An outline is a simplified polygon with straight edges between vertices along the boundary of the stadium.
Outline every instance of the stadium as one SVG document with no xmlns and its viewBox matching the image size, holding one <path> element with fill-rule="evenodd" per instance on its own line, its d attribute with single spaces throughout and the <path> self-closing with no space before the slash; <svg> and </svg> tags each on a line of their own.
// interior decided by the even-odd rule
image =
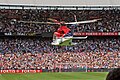
<svg viewBox="0 0 120 80">
<path fill-rule="evenodd" d="M 40 0 L 23 0 L 25 1 L 19 0 L 1 0 L 0 3 L 0 80 L 106 80 L 106 76 L 107 76 L 109 72 L 115 69 L 120 69 L 120 1 L 116 0 L 103 0 L 105 1 L 97 0 L 87 0 L 83 1 L 75 0 L 74 1 L 70 0 L 56 0 L 51 1 L 47 0 L 44 1 Z M 69 32 L 65 34 L 62 33 L 58 34 L 62 24 L 63 25 L 68 27 L 64 30 Z M 59 38 L 63 45 L 52 45 L 51 43 L 58 39 Z M 62 39 L 67 36 L 72 36 L 69 41 L 62 41 Z M 71 43 L 78 43 L 74 45 L 67 45 Z M 69 34 L 70 31 L 73 35 Z M 112 80 L 117 80 L 116 78 Z"/>
</svg>

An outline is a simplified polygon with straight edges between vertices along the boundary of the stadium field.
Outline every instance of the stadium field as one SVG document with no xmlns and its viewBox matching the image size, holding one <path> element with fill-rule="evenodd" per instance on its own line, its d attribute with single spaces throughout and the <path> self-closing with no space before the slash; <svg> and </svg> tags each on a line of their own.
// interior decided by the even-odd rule
<svg viewBox="0 0 120 80">
<path fill-rule="evenodd" d="M 46 73 L 31 73 L 17 74 L 0 74 L 0 80 L 105 80 L 107 73 L 108 72 L 87 72 L 89 73 L 83 72 L 68 72 L 54 73 L 48 73 L 44 72 Z"/>
</svg>

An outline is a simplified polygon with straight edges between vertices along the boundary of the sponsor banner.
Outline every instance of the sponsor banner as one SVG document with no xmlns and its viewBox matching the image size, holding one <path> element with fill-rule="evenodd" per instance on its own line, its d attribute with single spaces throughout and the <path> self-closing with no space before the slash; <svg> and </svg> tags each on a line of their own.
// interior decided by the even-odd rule
<svg viewBox="0 0 120 80">
<path fill-rule="evenodd" d="M 0 74 L 7 73 L 41 73 L 43 71 L 41 70 L 0 70 Z"/>
<path fill-rule="evenodd" d="M 35 36 L 37 34 L 32 32 L 30 33 L 18 33 L 20 32 L 14 33 L 10 33 L 12 32 L 6 33 L 5 31 L 4 35 L 7 36 Z"/>
<path fill-rule="evenodd" d="M 120 35 L 120 32 L 118 35 L 118 32 L 74 32 L 74 36 L 116 36 Z"/>
</svg>

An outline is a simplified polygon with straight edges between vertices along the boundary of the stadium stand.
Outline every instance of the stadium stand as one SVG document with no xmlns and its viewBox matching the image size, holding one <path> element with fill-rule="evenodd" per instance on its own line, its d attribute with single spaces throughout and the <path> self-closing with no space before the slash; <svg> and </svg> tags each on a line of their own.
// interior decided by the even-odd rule
<svg viewBox="0 0 120 80">
<path fill-rule="evenodd" d="M 119 44 L 120 46 L 120 40 L 119 38 L 109 39 L 111 38 L 104 39 L 92 38 L 94 39 L 81 40 L 75 41 L 77 42 L 81 43 L 80 44 L 76 46 L 51 46 L 50 41 L 49 39 L 45 40 L 47 39 L 23 39 L 19 38 L 13 39 L 14 38 L 10 39 L 3 38 L 5 39 L 0 39 L 0 56 L 2 64 L 1 65 L 1 69 L 42 69 L 40 68 L 44 69 L 44 67 L 48 67 L 48 65 L 50 69 L 54 69 L 55 66 L 53 66 L 54 64 L 61 63 L 87 63 L 88 68 L 115 68 L 120 67 L 120 63 L 119 61 L 120 55 L 119 50 L 120 52 Z M 80 67 L 84 67 L 86 65 L 84 65 Z"/>
<path fill-rule="evenodd" d="M 29 33 L 33 33 L 40 34 L 44 32 L 55 32 L 58 27 L 58 25 L 40 24 L 18 22 L 21 21 L 36 21 L 40 22 L 44 21 L 46 22 L 48 18 L 52 18 L 56 19 L 60 21 L 72 22 L 76 20 L 74 20 L 74 15 L 76 15 L 79 22 L 80 21 L 92 19 L 96 19 L 101 18 L 102 20 L 98 22 L 94 23 L 86 24 L 81 24 L 76 27 L 73 28 L 75 32 L 119 32 L 120 30 L 120 11 L 119 9 L 115 9 L 105 10 L 104 9 L 100 10 L 53 10 L 33 9 L 0 9 L 0 32 L 3 33 L 9 33 L 9 34 L 14 36 L 9 38 L 7 37 L 1 37 L 0 40 L 0 70 L 19 70 L 30 70 L 30 69 L 34 70 L 38 69 L 47 70 L 51 70 L 59 68 L 59 67 L 60 66 L 55 64 L 61 63 L 87 63 L 88 68 L 97 68 L 95 69 L 102 68 L 120 68 L 120 37 L 109 37 L 99 38 L 93 37 L 89 39 L 83 40 L 75 40 L 75 42 L 79 43 L 78 45 L 74 46 L 52 46 L 51 43 L 52 38 L 46 38 L 40 37 L 34 38 L 22 37 L 22 36 L 18 38 L 16 34 L 15 36 L 13 35 L 17 33 L 24 34 Z M 72 66 L 69 64 L 65 64 L 67 65 L 61 65 L 62 68 L 69 68 Z M 79 65 L 83 68 L 86 67 L 86 65 Z"/>
<path fill-rule="evenodd" d="M 48 18 L 52 18 L 56 19 L 60 21 L 72 22 L 76 21 L 74 19 L 74 15 L 76 15 L 79 22 L 80 21 L 94 19 L 98 18 L 97 19 L 101 18 L 102 20 L 98 22 L 89 24 L 81 24 L 76 28 L 75 26 L 74 31 L 77 32 L 116 32 L 120 31 L 120 14 L 120 10 L 118 9 L 106 10 L 102 9 L 104 10 L 48 10 L 30 9 L 15 10 L 9 9 L 10 10 L 2 9 L 0 11 L 1 20 L 0 23 L 1 27 L 0 28 L 0 32 L 4 32 L 15 33 L 19 32 L 20 33 L 28 33 L 32 32 L 36 33 L 47 32 L 53 32 L 57 29 L 56 28 L 57 25 L 52 26 L 54 25 L 45 24 L 47 25 L 25 23 L 17 22 L 20 21 L 36 21 L 41 22 L 45 21 L 46 22 Z"/>
</svg>

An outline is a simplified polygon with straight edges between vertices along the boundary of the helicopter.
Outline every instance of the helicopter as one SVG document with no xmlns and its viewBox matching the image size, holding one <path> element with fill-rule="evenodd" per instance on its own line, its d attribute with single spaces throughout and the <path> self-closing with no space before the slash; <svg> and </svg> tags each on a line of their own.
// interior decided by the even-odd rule
<svg viewBox="0 0 120 80">
<path fill-rule="evenodd" d="M 78 23 L 75 15 L 75 21 L 77 22 L 71 22 L 67 23 L 63 21 L 60 22 L 54 19 L 49 18 L 49 20 L 50 20 L 59 25 L 60 27 L 56 30 L 58 31 L 54 32 L 53 37 L 53 42 L 51 43 L 52 45 L 65 46 L 77 45 L 79 43 L 72 42 L 73 39 L 85 39 L 89 36 L 81 37 L 75 37 L 73 36 L 74 30 L 71 30 L 71 29 L 67 27 L 67 25 L 71 25 L 71 27 L 74 27 L 78 25 L 79 24 L 91 23 L 96 22 L 99 20 L 102 20 L 100 19 L 93 19 L 93 20 L 79 21 Z"/>
<path fill-rule="evenodd" d="M 71 27 L 74 27 L 78 25 L 79 24 L 84 24 L 97 22 L 98 20 L 102 20 L 100 19 L 95 19 L 83 21 L 77 21 L 76 16 L 75 17 L 75 22 L 69 22 L 61 21 L 61 22 L 57 20 L 52 18 L 48 18 L 48 20 L 51 22 L 44 22 L 30 21 L 20 21 L 18 22 L 28 23 L 43 24 L 47 24 L 52 25 L 50 24 L 54 25 L 52 24 L 59 25 L 59 27 L 55 33 L 54 31 L 53 37 L 53 41 L 52 39 L 51 45 L 62 46 L 67 46 L 76 45 L 79 43 L 75 43 L 71 41 L 74 39 L 87 39 L 88 36 L 82 37 L 74 37 L 73 35 L 74 31 L 67 27 L 69 26 L 66 25 L 71 25 Z"/>
</svg>

